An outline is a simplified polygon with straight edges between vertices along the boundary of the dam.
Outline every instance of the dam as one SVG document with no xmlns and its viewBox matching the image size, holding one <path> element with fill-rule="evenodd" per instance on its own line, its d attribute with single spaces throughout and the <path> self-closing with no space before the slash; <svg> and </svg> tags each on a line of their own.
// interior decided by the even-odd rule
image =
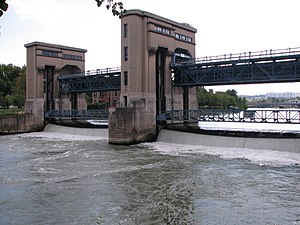
<svg viewBox="0 0 300 225">
<path fill-rule="evenodd" d="M 212 134 L 184 132 L 177 129 L 173 130 L 169 129 L 162 129 L 159 133 L 156 142 L 162 142 L 174 144 L 202 146 L 224 148 L 239 148 L 239 149 L 243 148 L 251 150 L 273 150 L 278 151 L 300 153 L 300 138 L 286 137 L 277 138 L 259 137 L 247 137 L 229 136 Z M 44 132 L 73 135 L 76 135 L 102 138 L 104 140 L 108 140 L 108 129 L 102 128 L 83 128 L 69 127 L 52 124 L 47 124 L 44 130 Z"/>
<path fill-rule="evenodd" d="M 197 59 L 195 50 L 197 29 L 187 23 L 181 23 L 142 10 L 128 10 L 121 19 L 121 67 L 90 70 L 85 70 L 85 57 L 86 49 L 34 41 L 25 45 L 27 53 L 27 62 L 26 81 L 27 87 L 24 117 L 21 124 L 18 119 L 13 125 L 15 131 L 31 131 L 40 130 L 48 123 L 56 120 L 75 119 L 96 119 L 87 117 L 102 117 L 110 123 L 108 141 L 112 144 L 132 144 L 151 141 L 155 140 L 162 121 L 158 118 L 165 118 L 177 111 L 183 111 L 183 121 L 187 114 L 192 114 L 198 107 L 196 86 L 286 82 L 299 82 L 300 52 L 299 48 L 293 48 L 232 54 L 213 57 L 206 57 Z M 280 113 L 273 111 L 274 121 L 281 122 L 299 122 L 299 110 L 297 116 L 281 118 Z M 100 113 L 88 108 L 87 98 L 94 104 L 100 104 L 104 110 Z M 252 120 L 253 112 L 249 112 L 249 118 L 238 117 L 239 120 Z M 11 133 L 11 127 L 0 121 Z M 260 118 L 265 122 L 268 118 Z M 200 114 L 200 118 L 206 118 Z M 224 114 L 221 119 L 225 120 Z"/>
</svg>

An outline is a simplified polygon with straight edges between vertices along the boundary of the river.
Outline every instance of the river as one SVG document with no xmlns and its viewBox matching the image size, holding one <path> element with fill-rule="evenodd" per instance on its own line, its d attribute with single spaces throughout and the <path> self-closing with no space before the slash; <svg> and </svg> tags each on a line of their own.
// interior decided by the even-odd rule
<svg viewBox="0 0 300 225">
<path fill-rule="evenodd" d="M 170 144 L 163 141 L 129 146 L 117 146 L 107 144 L 107 140 L 99 137 L 90 137 L 43 132 L 18 135 L 0 136 L 0 225 L 42 225 L 56 224 L 71 225 L 98 224 L 105 225 L 124 224 L 128 225 L 139 224 L 151 225 L 162 224 L 273 224 L 285 224 L 296 225 L 300 224 L 300 153 L 270 151 L 266 150 L 236 149 Z"/>
</svg>

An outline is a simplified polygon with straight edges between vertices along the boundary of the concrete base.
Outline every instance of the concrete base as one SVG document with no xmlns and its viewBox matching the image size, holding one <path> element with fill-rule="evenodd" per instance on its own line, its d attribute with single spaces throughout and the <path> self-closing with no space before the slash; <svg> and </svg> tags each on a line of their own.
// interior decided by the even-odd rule
<svg viewBox="0 0 300 225">
<path fill-rule="evenodd" d="M 155 141 L 156 137 L 156 123 L 155 116 L 151 113 L 144 111 L 143 109 L 134 107 L 135 108 L 111 108 L 109 118 L 109 143 L 112 144 L 128 145 L 133 144 L 144 142 Z"/>
<path fill-rule="evenodd" d="M 89 128 L 71 127 L 58 125 L 52 124 L 47 124 L 44 129 L 44 132 L 57 133 L 73 135 L 87 136 L 90 137 L 97 137 L 105 139 L 109 138 L 108 137 L 108 129 L 106 128 L 100 129 L 102 128 Z"/>
<path fill-rule="evenodd" d="M 31 114 L 17 114 L 15 115 L 0 115 L 0 134 L 14 134 L 18 133 L 35 132 L 43 130 L 44 126 L 44 122 L 40 120 L 40 117 L 38 118 Z"/>
</svg>

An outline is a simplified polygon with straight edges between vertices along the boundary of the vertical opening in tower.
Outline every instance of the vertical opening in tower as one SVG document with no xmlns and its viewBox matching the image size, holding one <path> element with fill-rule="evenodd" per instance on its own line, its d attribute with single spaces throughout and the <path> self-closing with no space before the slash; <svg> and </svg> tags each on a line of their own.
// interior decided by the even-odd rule
<svg viewBox="0 0 300 225">
<path fill-rule="evenodd" d="M 78 108 L 78 94 L 76 93 L 72 93 L 71 96 L 71 109 L 73 110 L 77 110 Z"/>
<path fill-rule="evenodd" d="M 55 108 L 53 95 L 54 87 L 54 83 L 53 81 L 54 77 L 54 73 L 55 67 L 53 66 L 45 66 L 44 75 L 44 89 L 45 99 L 45 103 L 44 108 L 45 106 L 45 112 L 46 112 L 50 110 L 54 110 Z"/>
<path fill-rule="evenodd" d="M 165 48 L 159 47 L 157 52 L 156 55 L 156 111 L 157 115 L 160 114 L 164 113 L 166 110 L 166 105 L 165 86 L 165 66 L 167 53 L 167 49 Z"/>
<path fill-rule="evenodd" d="M 176 48 L 173 56 L 172 63 L 174 64 L 179 63 L 183 63 L 188 61 L 192 59 L 192 57 L 189 51 L 185 49 L 177 48 Z M 189 110 L 189 88 L 187 87 L 183 87 L 183 110 Z M 174 79 L 176 83 L 180 83 L 180 77 L 175 77 L 172 79 Z"/>
</svg>

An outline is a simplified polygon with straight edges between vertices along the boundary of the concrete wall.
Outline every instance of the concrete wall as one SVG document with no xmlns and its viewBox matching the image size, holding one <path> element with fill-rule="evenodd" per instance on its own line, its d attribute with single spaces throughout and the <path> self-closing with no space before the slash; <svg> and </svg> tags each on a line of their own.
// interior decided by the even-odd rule
<svg viewBox="0 0 300 225">
<path fill-rule="evenodd" d="M 172 98 L 174 98 L 176 103 L 173 105 L 175 109 L 183 109 L 183 91 L 181 87 L 172 87 L 171 72 L 169 65 L 171 63 L 173 54 L 177 48 L 184 49 L 190 53 L 192 57 L 195 57 L 195 34 L 197 30 L 190 26 L 170 20 L 166 18 L 143 11 L 137 10 L 130 10 L 122 17 L 121 26 L 121 67 L 122 71 L 121 78 L 121 86 L 120 101 L 122 106 L 125 106 L 124 97 L 126 95 L 128 103 L 127 106 L 132 107 L 133 102 L 138 100 L 145 99 L 146 108 L 151 104 L 156 103 L 156 76 L 157 70 L 156 59 L 159 48 L 166 50 L 165 63 L 164 89 L 166 100 L 166 110 L 171 110 L 172 106 Z M 190 88 L 189 105 L 194 110 L 197 106 L 195 88 Z M 184 35 L 191 38 L 190 42 L 177 38 L 176 34 Z M 124 72 L 128 72 L 128 85 L 124 84 Z M 128 54 L 127 60 L 125 60 L 125 48 L 127 48 Z M 154 113 L 156 113 L 156 109 L 154 106 Z M 158 28 L 163 30 L 158 30 Z"/>
<path fill-rule="evenodd" d="M 236 148 L 263 149 L 268 150 L 288 151 L 300 153 L 300 138 L 261 138 L 239 137 L 234 137 L 211 135 L 199 134 L 183 132 L 179 131 L 168 130 L 162 129 L 159 134 L 157 141 L 178 144 L 199 145 L 213 147 Z"/>
<path fill-rule="evenodd" d="M 80 128 L 63 126 L 52 124 L 47 124 L 44 129 L 44 132 L 57 133 L 73 135 L 87 136 L 90 137 L 97 137 L 105 139 L 108 139 L 108 129 L 106 128 Z"/>
<path fill-rule="evenodd" d="M 156 119 L 151 111 L 146 111 L 143 102 L 135 102 L 134 107 L 130 108 L 110 108 L 109 123 L 109 144 L 134 144 L 142 142 L 153 141 L 156 139 Z"/>
<path fill-rule="evenodd" d="M 85 70 L 85 54 L 88 50 L 60 45 L 40 42 L 33 42 L 31 43 L 25 44 L 27 51 L 26 85 L 26 92 L 25 113 L 30 114 L 35 117 L 38 126 L 44 123 L 44 113 L 46 97 L 45 83 L 44 83 L 46 76 L 46 72 L 49 67 L 53 68 L 53 74 L 51 74 L 53 81 L 53 105 L 54 109 L 71 109 L 70 98 L 69 94 L 61 95 L 59 93 L 59 88 L 58 77 L 63 74 L 77 73 Z M 78 107 L 81 109 L 86 109 L 86 104 L 84 94 L 78 94 Z"/>
<path fill-rule="evenodd" d="M 156 137 L 156 116 L 166 110 L 177 109 L 183 109 L 186 104 L 183 97 L 184 91 L 182 87 L 174 87 L 172 84 L 172 74 L 169 66 L 175 52 L 180 53 L 184 52 L 191 57 L 195 57 L 195 34 L 197 30 L 189 25 L 176 22 L 163 17 L 139 10 L 130 10 L 122 17 L 121 24 L 121 83 L 120 106 L 125 108 L 115 108 L 111 109 L 109 121 L 109 143 L 118 144 L 129 144 L 142 142 L 152 140 Z M 195 88 L 189 88 L 189 107 L 194 110 L 197 107 L 196 92 Z"/>
<path fill-rule="evenodd" d="M 40 122 L 40 118 L 35 116 L 31 114 L 22 114 L 18 115 L 4 115 L 0 116 L 0 134 L 12 134 L 30 132 L 39 131 L 43 130 L 44 126 L 44 124 Z"/>
</svg>

